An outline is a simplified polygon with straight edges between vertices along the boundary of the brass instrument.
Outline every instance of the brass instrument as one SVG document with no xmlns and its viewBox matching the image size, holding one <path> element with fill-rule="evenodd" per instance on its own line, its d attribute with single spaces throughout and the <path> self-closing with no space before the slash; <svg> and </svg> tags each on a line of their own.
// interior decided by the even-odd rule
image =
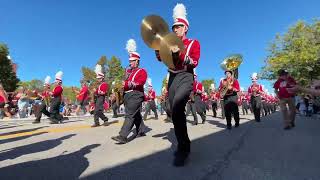
<svg viewBox="0 0 320 180">
<path fill-rule="evenodd" d="M 241 65 L 242 61 L 242 56 L 239 54 L 233 54 L 235 55 L 231 55 L 224 59 L 220 65 L 223 70 L 234 71 Z M 231 87 L 233 83 L 233 80 L 229 81 L 228 79 L 228 81 L 223 83 L 223 86 L 221 90 L 220 91 L 220 97 L 224 97 L 229 89 L 230 89 L 230 85 Z M 233 74 L 232 72 L 233 77 L 235 76 L 234 72 Z"/>
<path fill-rule="evenodd" d="M 177 37 L 175 33 L 170 33 L 168 24 L 159 16 L 155 15 L 149 15 L 142 20 L 141 29 L 141 35 L 144 41 L 147 45 L 149 47 L 155 50 L 158 50 L 162 61 L 168 68 L 173 69 L 175 68 L 175 63 L 174 65 L 172 54 L 171 47 L 176 46 L 181 50 L 179 51 L 184 51 L 185 49 L 184 45 L 182 41 L 179 37 Z"/>
</svg>

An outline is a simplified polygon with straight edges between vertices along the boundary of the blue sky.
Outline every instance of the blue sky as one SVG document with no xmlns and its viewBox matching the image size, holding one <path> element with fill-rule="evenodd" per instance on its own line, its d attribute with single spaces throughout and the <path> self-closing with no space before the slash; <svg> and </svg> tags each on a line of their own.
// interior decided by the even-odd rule
<svg viewBox="0 0 320 180">
<path fill-rule="evenodd" d="M 124 66 L 128 66 L 128 55 L 125 49 L 126 42 L 129 38 L 133 38 L 137 41 L 138 51 L 141 55 L 141 66 L 147 69 L 149 77 L 153 79 L 153 85 L 158 93 L 160 92 L 161 82 L 167 71 L 164 65 L 156 61 L 153 50 L 146 46 L 140 36 L 140 24 L 143 17 L 152 14 L 161 15 L 171 26 L 172 20 L 172 10 L 176 3 L 180 2 L 184 3 L 187 9 L 190 26 L 188 37 L 198 39 L 201 45 L 201 58 L 197 71 L 199 79 L 215 78 L 216 82 L 224 75 L 219 63 L 228 55 L 234 53 L 239 53 L 243 55 L 244 61 L 240 68 L 240 85 L 246 88 L 250 83 L 250 73 L 259 71 L 267 54 L 267 47 L 277 33 L 283 33 L 298 20 L 304 20 L 309 22 L 314 18 L 319 17 L 320 0 L 268 0 L 263 1 L 253 0 L 220 0 L 206 1 L 194 0 L 183 1 L 161 0 L 110 1 L 104 0 L 79 0 L 75 1 L 59 0 L 2 0 L 0 8 L 1 15 L 0 20 L 0 42 L 6 43 L 10 49 L 11 56 L 19 66 L 18 75 L 21 80 L 44 79 L 47 74 L 53 77 L 58 70 L 62 70 L 64 74 L 64 85 L 79 85 L 79 81 L 82 76 L 80 70 L 82 66 L 94 67 L 101 54 L 110 57 L 114 55 L 120 58 Z M 272 82 L 262 81 L 270 91 Z"/>
</svg>

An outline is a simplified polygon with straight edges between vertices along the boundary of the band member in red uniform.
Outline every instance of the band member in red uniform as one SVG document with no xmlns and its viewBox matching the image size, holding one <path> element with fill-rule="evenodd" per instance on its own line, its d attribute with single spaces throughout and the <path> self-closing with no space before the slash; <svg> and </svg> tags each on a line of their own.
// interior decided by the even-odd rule
<svg viewBox="0 0 320 180">
<path fill-rule="evenodd" d="M 152 87 L 151 79 L 148 79 L 148 91 L 145 97 L 146 102 L 145 113 L 143 119 L 146 120 L 147 118 L 148 113 L 149 115 L 150 110 L 152 110 L 153 111 L 155 115 L 155 119 L 159 119 L 158 118 L 157 110 L 155 102 L 156 94 L 153 88 Z"/>
<path fill-rule="evenodd" d="M 62 122 L 63 118 L 61 114 L 60 116 L 59 110 L 62 100 L 63 89 L 62 84 L 62 77 L 63 73 L 64 72 L 60 71 L 56 73 L 55 78 L 55 86 L 51 94 L 52 96 L 51 102 L 50 105 L 50 117 L 51 123 L 56 124 L 54 123 Z"/>
<path fill-rule="evenodd" d="M 62 99 L 63 88 L 62 87 L 62 77 L 63 73 L 64 72 L 60 71 L 56 73 L 55 77 L 55 86 L 52 92 L 49 92 L 50 88 L 50 83 L 49 85 L 50 77 L 47 77 L 45 81 L 45 89 L 42 94 L 42 98 L 43 100 L 48 97 L 46 96 L 51 96 L 50 108 L 50 112 L 47 111 L 46 107 L 46 103 L 43 101 L 40 107 L 40 109 L 36 116 L 36 120 L 32 123 L 39 123 L 42 115 L 42 113 L 49 117 L 50 117 L 51 124 L 56 124 L 60 122 L 62 122 L 63 118 L 61 114 L 60 116 L 59 110 Z"/>
<path fill-rule="evenodd" d="M 238 80 L 233 77 L 233 72 L 228 70 L 226 71 L 225 72 L 226 78 L 223 79 L 220 83 L 219 89 L 221 97 L 224 94 L 221 94 L 222 89 L 225 87 L 227 88 L 227 91 L 223 97 L 224 103 L 224 109 L 227 122 L 227 129 L 229 129 L 229 131 L 232 127 L 231 121 L 232 115 L 233 115 L 235 122 L 235 127 L 238 127 L 240 122 L 239 111 L 237 101 L 238 101 L 238 97 L 237 93 L 239 92 L 240 88 Z"/>
<path fill-rule="evenodd" d="M 178 146 L 177 150 L 174 154 L 175 156 L 173 165 L 178 166 L 184 166 L 186 160 L 189 155 L 190 151 L 190 141 L 188 136 L 186 120 L 185 107 L 188 100 L 191 92 L 193 88 L 193 70 L 198 64 L 200 56 L 200 44 L 197 40 L 193 40 L 186 37 L 187 32 L 190 28 L 189 23 L 186 17 L 186 10 L 184 4 L 177 4 L 174 9 L 174 23 L 172 27 L 173 32 L 182 40 L 185 46 L 185 50 L 181 52 L 177 45 L 170 48 L 174 59 L 175 68 L 169 69 L 170 75 L 168 86 L 169 94 L 169 100 L 172 114 L 172 119 L 174 126 L 175 134 L 178 142 Z M 158 50 L 156 52 L 157 58 L 161 61 Z"/>
<path fill-rule="evenodd" d="M 139 67 L 140 59 L 140 55 L 136 51 L 136 44 L 134 40 L 130 39 L 127 43 L 127 49 L 129 53 L 129 58 L 130 68 L 126 72 L 126 78 L 123 83 L 124 89 L 125 95 L 124 93 L 125 116 L 125 120 L 123 125 L 118 135 L 111 138 L 121 144 L 127 143 L 128 141 L 127 137 L 135 124 L 137 136 L 145 136 L 145 127 L 142 118 L 141 111 L 142 104 L 144 100 L 144 85 L 147 79 L 147 73 L 145 69 Z"/>
<path fill-rule="evenodd" d="M 243 115 L 247 115 L 248 114 L 249 104 L 247 97 L 247 93 L 244 92 L 244 88 L 241 88 L 240 103 L 241 103 Z"/>
<path fill-rule="evenodd" d="M 81 109 L 85 115 L 86 112 L 89 112 L 89 108 L 88 107 L 89 103 L 88 98 L 89 100 L 89 90 L 87 84 L 88 83 L 84 80 L 81 80 L 80 83 L 81 83 L 81 87 L 80 91 L 77 90 L 73 88 L 73 91 L 78 95 L 76 96 L 77 102 L 77 107 L 76 111 L 75 111 L 78 116 Z"/>
<path fill-rule="evenodd" d="M 104 107 L 105 99 L 108 89 L 108 85 L 104 80 L 104 78 L 105 76 L 101 65 L 97 64 L 95 68 L 96 78 L 98 79 L 99 85 L 96 89 L 95 94 L 94 92 L 95 100 L 94 119 L 94 123 L 92 126 L 92 127 L 96 127 L 100 126 L 99 119 L 99 118 L 104 122 L 103 125 L 105 126 L 109 126 L 108 119 L 104 114 Z"/>
<path fill-rule="evenodd" d="M 224 100 L 223 96 L 221 96 L 219 91 L 218 89 L 217 96 L 218 98 L 219 96 L 220 103 L 219 103 L 221 110 L 221 118 L 224 119 L 225 119 L 225 113 L 224 106 L 225 108 Z M 224 78 L 221 78 L 220 81 L 220 85 L 222 83 Z"/>
<path fill-rule="evenodd" d="M 218 94 L 215 89 L 215 88 L 214 84 L 211 84 L 210 89 L 211 93 L 210 91 L 210 99 L 213 113 L 213 117 L 216 117 L 217 115 L 218 99 L 219 99 Z"/>
<path fill-rule="evenodd" d="M 195 108 L 191 108 L 196 110 L 196 111 L 200 116 L 202 120 L 202 124 L 204 124 L 206 119 L 206 113 L 205 115 L 206 109 L 205 103 L 202 100 L 202 96 L 204 92 L 204 88 L 201 82 L 197 81 L 197 75 L 195 75 L 195 78 L 193 86 L 194 96 L 194 103 L 191 105 L 194 105 Z M 195 119 L 195 123 L 198 124 L 197 119 Z"/>
<path fill-rule="evenodd" d="M 260 114 L 262 106 L 262 101 L 261 97 L 263 94 L 263 89 L 262 85 L 261 85 L 257 83 L 258 77 L 257 73 L 253 73 L 251 77 L 252 83 L 249 87 L 248 89 L 248 93 L 250 96 L 250 101 L 252 109 L 254 114 L 255 120 L 256 122 L 260 122 L 261 120 L 261 116 Z"/>
<path fill-rule="evenodd" d="M 44 88 L 43 92 L 37 96 L 40 96 L 41 100 L 40 107 L 39 106 L 39 111 L 36 111 L 35 114 L 36 118 L 34 122 L 33 122 L 34 124 L 39 123 L 41 119 L 42 113 L 49 117 L 50 117 L 50 113 L 47 110 L 48 105 L 49 107 L 50 99 L 50 83 L 51 77 L 49 76 L 48 75 L 45 79 Z"/>
</svg>

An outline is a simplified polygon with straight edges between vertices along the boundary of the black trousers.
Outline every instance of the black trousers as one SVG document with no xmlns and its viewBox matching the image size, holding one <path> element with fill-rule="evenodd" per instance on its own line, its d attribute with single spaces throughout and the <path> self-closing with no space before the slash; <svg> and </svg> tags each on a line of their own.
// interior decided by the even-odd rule
<svg viewBox="0 0 320 180">
<path fill-rule="evenodd" d="M 118 112 L 119 107 L 116 102 L 113 102 L 112 104 L 113 116 L 117 117 L 118 116 L 117 112 Z"/>
<path fill-rule="evenodd" d="M 212 101 L 211 104 L 212 102 L 211 106 L 212 105 L 213 116 L 216 117 L 217 115 L 217 101 Z"/>
<path fill-rule="evenodd" d="M 148 114 L 149 114 L 151 110 L 154 112 L 156 120 L 157 119 L 158 119 L 157 109 L 156 108 L 155 102 L 154 100 L 150 100 L 152 101 L 148 101 L 146 104 L 146 106 L 145 113 L 143 119 L 146 119 Z"/>
<path fill-rule="evenodd" d="M 206 116 L 206 104 L 202 101 L 201 96 L 202 95 L 196 94 L 195 97 L 195 103 L 194 103 L 196 111 L 200 116 L 203 122 L 204 120 L 205 122 Z"/>
<path fill-rule="evenodd" d="M 169 90 L 169 99 L 170 107 L 172 114 L 172 119 L 177 140 L 178 144 L 178 151 L 181 152 L 190 152 L 190 140 L 188 136 L 185 111 L 186 104 L 189 99 L 190 94 L 193 88 L 193 82 L 194 80 L 193 73 L 187 72 L 180 72 L 182 73 L 173 74 L 175 73 L 170 73 L 170 75 L 168 84 Z"/>
<path fill-rule="evenodd" d="M 242 109 L 243 115 L 248 114 L 248 112 L 249 106 L 247 101 L 242 101 Z"/>
<path fill-rule="evenodd" d="M 187 110 L 186 115 L 188 116 L 190 113 L 191 112 L 194 118 L 194 122 L 197 123 L 198 123 L 198 120 L 196 112 L 196 107 L 194 102 L 190 101 L 188 101 L 186 107 L 187 105 Z"/>
<path fill-rule="evenodd" d="M 224 99 L 224 107 L 225 115 L 227 123 L 227 126 L 230 127 L 232 126 L 231 122 L 232 116 L 233 115 L 235 122 L 236 125 L 238 125 L 240 121 L 239 112 L 238 104 L 237 103 L 237 99 L 238 99 L 237 95 L 233 95 L 229 96 L 226 96 Z"/>
<path fill-rule="evenodd" d="M 260 115 L 262 103 L 261 101 L 261 97 L 259 96 L 251 96 L 251 107 L 252 107 L 255 119 L 255 120 L 259 122 L 260 120 Z"/>
<path fill-rule="evenodd" d="M 97 126 L 99 123 L 99 118 L 105 122 L 106 121 L 108 121 L 108 119 L 104 114 L 104 108 L 105 96 L 103 95 L 98 95 L 95 103 L 94 116 L 94 122 Z"/>
<path fill-rule="evenodd" d="M 62 117 L 64 116 L 60 115 L 59 109 L 61 104 L 61 97 L 55 97 L 51 99 L 50 106 L 50 112 L 47 111 L 45 102 L 43 101 L 40 106 L 39 111 L 36 116 L 36 121 L 40 121 L 42 114 L 42 113 L 49 117 L 50 117 L 51 120 L 60 121 L 64 118 Z"/>
<path fill-rule="evenodd" d="M 264 114 L 262 115 L 267 116 L 268 114 L 268 110 L 267 103 L 264 101 L 262 101 L 262 105 L 263 111 Z"/>
<path fill-rule="evenodd" d="M 221 117 L 223 120 L 225 117 L 225 113 L 224 106 L 225 108 L 224 100 L 221 99 L 220 101 L 221 111 L 222 116 Z"/>
<path fill-rule="evenodd" d="M 130 132 L 134 124 L 136 127 L 136 132 L 137 134 L 142 133 L 144 133 L 145 129 L 145 127 L 144 123 L 142 119 L 141 111 L 142 103 L 144 99 L 144 95 L 142 92 L 138 91 L 131 91 L 133 92 L 126 93 L 124 96 L 125 116 L 124 124 L 123 125 L 119 133 L 121 137 L 127 137 L 130 133 Z"/>
<path fill-rule="evenodd" d="M 42 116 L 42 114 L 44 114 L 48 117 L 50 118 L 50 112 L 47 111 L 47 107 L 45 102 L 43 101 L 42 101 L 39 107 L 39 109 L 36 113 L 35 111 L 36 119 L 35 121 L 40 121 Z"/>
</svg>

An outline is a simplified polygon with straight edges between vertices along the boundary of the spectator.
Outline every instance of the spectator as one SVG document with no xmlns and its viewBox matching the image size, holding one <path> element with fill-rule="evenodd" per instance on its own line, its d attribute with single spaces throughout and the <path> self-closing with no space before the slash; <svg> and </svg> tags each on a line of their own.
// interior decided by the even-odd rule
<svg viewBox="0 0 320 180">
<path fill-rule="evenodd" d="M 29 99 L 25 89 L 23 87 L 19 87 L 18 91 L 18 95 L 17 93 L 16 97 L 18 100 L 18 113 L 20 118 L 26 118 L 28 114 Z"/>
<path fill-rule="evenodd" d="M 295 81 L 289 74 L 286 70 L 279 70 L 278 74 L 279 76 L 278 80 L 275 82 L 274 86 L 275 92 L 277 96 L 280 100 L 280 109 L 282 113 L 284 121 L 284 129 L 287 130 L 292 129 L 290 128 L 295 127 L 295 112 L 296 114 L 295 108 L 295 104 L 294 100 L 295 94 L 293 93 L 288 92 L 287 88 L 291 88 L 296 85 Z M 288 104 L 289 110 L 287 107 Z"/>
<path fill-rule="evenodd" d="M 6 92 L 3 87 L 1 83 L 0 84 L 0 119 L 2 119 L 4 115 L 5 115 L 10 118 L 11 118 L 11 114 L 10 114 L 8 109 L 9 105 L 8 97 Z"/>
</svg>

